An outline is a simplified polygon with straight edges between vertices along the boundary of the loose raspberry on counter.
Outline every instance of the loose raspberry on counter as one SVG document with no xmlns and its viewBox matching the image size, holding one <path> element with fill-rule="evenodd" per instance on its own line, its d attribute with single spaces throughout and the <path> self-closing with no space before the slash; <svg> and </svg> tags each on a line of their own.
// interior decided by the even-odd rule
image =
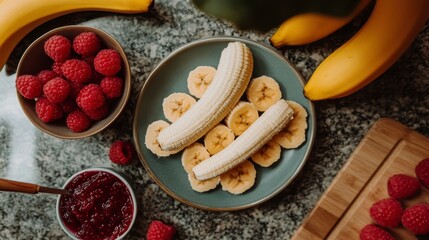
<svg viewBox="0 0 429 240">
<path fill-rule="evenodd" d="M 91 120 L 98 121 L 104 119 L 109 113 L 109 108 L 108 104 L 104 104 L 104 105 L 94 110 L 84 110 L 84 111 Z"/>
<path fill-rule="evenodd" d="M 91 123 L 91 121 L 87 115 L 82 111 L 78 109 L 68 114 L 68 115 L 66 119 L 66 124 L 69 129 L 74 132 L 82 132 L 86 130 L 90 127 Z"/>
<path fill-rule="evenodd" d="M 78 95 L 76 101 L 79 107 L 86 111 L 96 110 L 106 104 L 106 100 L 104 95 L 99 85 L 95 84 L 91 84 L 84 86 Z"/>
<path fill-rule="evenodd" d="M 130 160 L 134 158 L 135 154 L 135 150 L 133 145 L 131 142 L 127 141 L 120 140 L 116 140 L 111 146 L 109 152 L 109 157 L 112 162 L 118 164 L 123 165 L 128 164 Z"/>
<path fill-rule="evenodd" d="M 76 83 L 84 83 L 89 81 L 92 75 L 92 70 L 90 66 L 85 61 L 76 59 L 70 59 L 65 61 L 61 67 L 62 74 L 68 79 Z"/>
<path fill-rule="evenodd" d="M 360 240 L 395 240 L 395 239 L 389 232 L 382 228 L 377 226 L 374 224 L 370 224 L 361 229 L 359 237 L 360 237 Z"/>
<path fill-rule="evenodd" d="M 406 199 L 412 197 L 418 193 L 421 187 L 420 188 L 420 183 L 417 178 L 408 175 L 402 174 L 396 174 L 390 177 L 389 176 L 387 187 L 389 196 L 396 199 Z"/>
<path fill-rule="evenodd" d="M 41 70 L 37 75 L 37 76 L 40 80 L 42 83 L 42 85 L 46 84 L 48 81 L 58 76 L 59 75 L 52 70 Z"/>
<path fill-rule="evenodd" d="M 59 103 L 64 101 L 69 95 L 71 91 L 71 87 L 68 81 L 67 81 L 60 77 L 57 77 L 50 80 L 44 85 L 43 90 L 44 95 L 52 102 L 55 103 Z"/>
<path fill-rule="evenodd" d="M 70 57 L 72 48 L 70 40 L 63 36 L 59 35 L 54 35 L 47 40 L 44 45 L 44 50 L 47 55 L 56 62 L 63 62 L 67 60 Z"/>
<path fill-rule="evenodd" d="M 429 158 L 424 158 L 426 159 L 421 160 L 415 169 L 416 175 L 417 177 L 424 186 L 429 189 Z"/>
<path fill-rule="evenodd" d="M 31 75 L 22 75 L 17 77 L 16 82 L 16 87 L 18 91 L 24 98 L 29 99 L 34 99 L 40 97 L 42 94 L 42 83 L 40 79 L 35 76 Z"/>
<path fill-rule="evenodd" d="M 403 226 L 412 232 L 417 235 L 424 234 L 428 234 L 429 232 L 429 204 L 425 204 L 421 203 L 423 204 L 417 204 L 407 208 L 404 212 L 402 218 L 402 222 Z"/>
<path fill-rule="evenodd" d="M 401 204 L 398 200 L 391 198 L 386 198 L 388 199 L 383 199 L 376 202 L 371 206 L 370 210 L 370 214 L 373 220 L 378 224 L 385 227 L 397 227 L 401 221 L 401 219 L 403 211 Z"/>
<path fill-rule="evenodd" d="M 95 70 L 105 76 L 113 76 L 117 74 L 121 69 L 122 62 L 120 54 L 115 50 L 113 49 L 104 49 L 100 51 L 99 51 L 96 56 L 94 60 L 94 66 Z"/>
<path fill-rule="evenodd" d="M 124 81 L 119 77 L 105 77 L 101 80 L 100 85 L 100 86 L 103 92 L 107 97 L 108 98 L 113 99 L 111 98 L 116 98 L 121 96 L 123 91 L 123 87 Z"/>
<path fill-rule="evenodd" d="M 85 57 L 95 55 L 98 51 L 100 48 L 100 40 L 97 35 L 93 32 L 83 32 L 79 34 L 73 39 L 73 48 L 76 53 L 80 54 Z"/>
<path fill-rule="evenodd" d="M 45 97 L 41 97 L 36 101 L 35 108 L 38 117 L 44 122 L 46 123 L 54 121 L 59 119 L 62 118 L 63 114 L 61 107 L 57 104 L 53 103 L 50 101 Z"/>
</svg>

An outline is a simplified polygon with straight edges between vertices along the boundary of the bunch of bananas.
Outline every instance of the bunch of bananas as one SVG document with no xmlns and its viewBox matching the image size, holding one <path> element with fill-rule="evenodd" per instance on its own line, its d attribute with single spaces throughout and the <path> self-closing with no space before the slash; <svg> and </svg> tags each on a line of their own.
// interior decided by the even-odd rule
<svg viewBox="0 0 429 240">
<path fill-rule="evenodd" d="M 0 8 L 3 13 L 0 17 L 0 70 L 3 68 L 10 54 L 15 47 L 22 39 L 26 35 L 38 26 L 54 18 L 67 14 L 80 11 L 104 11 L 129 14 L 147 12 L 153 0 L 75 0 L 71 1 L 67 0 L 43 1 L 26 0 L 0 0 Z"/>
<path fill-rule="evenodd" d="M 350 95 L 370 83 L 391 67 L 410 45 L 424 26 L 429 16 L 429 0 L 376 0 L 373 10 L 366 23 L 353 37 L 324 60 L 316 69 L 304 88 L 304 93 L 307 98 L 314 101 L 319 100 L 338 98 Z M 299 45 L 311 43 L 324 37 L 344 26 L 359 14 L 370 2 L 369 0 L 362 0 L 348 17 L 338 18 L 316 14 L 303 14 L 290 18 L 283 23 L 270 38 L 272 45 L 278 48 L 287 45 Z"/>
</svg>

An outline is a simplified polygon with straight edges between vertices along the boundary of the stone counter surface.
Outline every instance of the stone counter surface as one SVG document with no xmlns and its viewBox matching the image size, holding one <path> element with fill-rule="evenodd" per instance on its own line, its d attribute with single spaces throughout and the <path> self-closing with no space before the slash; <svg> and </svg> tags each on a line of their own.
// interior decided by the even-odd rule
<svg viewBox="0 0 429 240">
<path fill-rule="evenodd" d="M 111 165 L 107 154 L 111 143 L 117 139 L 132 139 L 132 117 L 139 90 L 152 69 L 164 58 L 175 49 L 194 40 L 215 36 L 238 36 L 269 45 L 268 39 L 273 32 L 263 33 L 239 30 L 229 23 L 210 17 L 194 8 L 189 1 L 173 0 L 157 0 L 150 14 L 128 15 L 92 12 L 70 14 L 49 22 L 36 29 L 21 42 L 9 60 L 8 74 L 13 73 L 20 56 L 31 41 L 52 28 L 70 24 L 81 24 L 102 29 L 114 36 L 123 46 L 129 58 L 132 72 L 132 94 L 124 112 L 114 124 L 95 136 L 80 140 L 62 140 L 43 133 L 34 127 L 25 117 L 16 100 L 13 77 L 7 77 L 4 69 L 0 74 L 1 81 L 0 98 L 0 177 L 32 182 L 47 186 L 60 187 L 74 173 L 86 168 L 98 166 L 110 167 L 126 175 L 133 180 L 139 206 L 138 218 L 127 239 L 144 239 L 149 222 L 155 219 L 174 225 L 177 230 L 176 239 L 289 239 L 329 185 L 372 124 L 381 117 L 393 118 L 429 137 L 429 25 L 428 23 L 404 55 L 385 73 L 374 82 L 355 94 L 341 99 L 315 102 L 317 125 L 316 139 L 310 157 L 301 172 L 291 185 L 267 202 L 249 209 L 231 212 L 212 212 L 200 210 L 176 201 L 158 187 L 138 161 L 126 166 Z M 57 222 L 55 211 L 56 196 L 46 194 L 32 195 L 0 192 L 0 239 L 68 239 Z M 354 34 L 364 22 L 368 14 L 364 14 L 350 24 L 325 39 L 306 46 L 281 48 L 280 52 L 295 65 L 298 70 L 307 81 L 317 65 L 334 50 Z"/>
</svg>

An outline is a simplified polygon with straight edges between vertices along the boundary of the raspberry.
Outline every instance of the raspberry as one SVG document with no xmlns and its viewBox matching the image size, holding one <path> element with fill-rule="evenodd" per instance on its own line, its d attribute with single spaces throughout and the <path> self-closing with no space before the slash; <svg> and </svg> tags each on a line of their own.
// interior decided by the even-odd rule
<svg viewBox="0 0 429 240">
<path fill-rule="evenodd" d="M 62 107 L 63 112 L 67 114 L 72 112 L 78 108 L 76 103 L 74 99 L 69 97 L 64 101 L 60 103 L 61 109 Z"/>
<path fill-rule="evenodd" d="M 66 61 L 65 61 L 61 67 L 61 70 L 64 76 L 71 81 L 75 82 L 76 83 L 84 83 L 90 80 L 92 74 L 92 70 L 91 68 L 85 61 L 76 59 L 70 59 Z"/>
<path fill-rule="evenodd" d="M 147 237 L 146 235 L 147 240 L 169 240 L 173 239 L 174 236 L 176 231 L 174 227 L 170 225 L 165 224 L 159 220 L 155 220 L 150 223 L 150 224 L 148 228 Z"/>
<path fill-rule="evenodd" d="M 369 224 L 362 228 L 360 232 L 360 240 L 395 240 L 393 236 L 387 231 L 382 228 L 377 226 L 373 224 Z"/>
<path fill-rule="evenodd" d="M 417 235 L 429 233 L 429 205 L 427 204 L 416 204 L 406 209 L 405 210 L 402 217 L 402 222 L 403 226 L 412 232 Z"/>
<path fill-rule="evenodd" d="M 386 227 L 395 227 L 399 225 L 403 211 L 401 204 L 398 200 L 391 198 L 386 198 L 388 199 L 383 199 L 376 202 L 371 206 L 370 210 L 370 214 L 374 221 L 380 225 Z"/>
<path fill-rule="evenodd" d="M 429 188 L 429 158 L 424 158 L 426 159 L 421 160 L 417 166 L 416 165 L 415 172 L 417 177 L 423 185 L 427 188 Z"/>
<path fill-rule="evenodd" d="M 388 184 L 387 184 L 389 196 L 396 199 L 404 199 L 409 198 L 415 195 L 420 189 L 420 184 L 417 178 L 403 174 L 398 174 L 391 176 L 388 180 Z"/>
<path fill-rule="evenodd" d="M 51 70 L 44 70 L 40 71 L 37 75 L 37 76 L 40 80 L 42 83 L 42 85 L 46 84 L 48 81 L 56 77 L 58 77 L 58 74 Z"/>
<path fill-rule="evenodd" d="M 83 56 L 91 56 L 98 52 L 100 48 L 100 41 L 97 35 L 93 32 L 83 32 L 79 34 L 73 39 L 73 48 L 75 52 L 82 55 Z"/>
<path fill-rule="evenodd" d="M 38 116 L 42 121 L 46 123 L 54 121 L 59 119 L 62 118 L 63 114 L 61 107 L 57 104 L 51 102 L 45 97 L 41 97 L 36 101 L 35 108 L 36 112 Z"/>
<path fill-rule="evenodd" d="M 117 164 L 124 165 L 128 163 L 135 155 L 135 151 L 134 147 L 129 141 L 117 140 L 111 145 L 109 152 L 109 157 L 112 162 Z"/>
<path fill-rule="evenodd" d="M 71 88 L 69 82 L 65 80 L 60 77 L 56 77 L 56 78 L 50 80 L 44 85 L 43 90 L 44 95 L 52 102 L 55 103 L 59 103 L 64 101 L 69 95 L 71 91 Z"/>
<path fill-rule="evenodd" d="M 90 119 L 97 121 L 98 121 L 104 118 L 108 115 L 109 111 L 109 108 L 107 104 L 104 104 L 104 105 L 94 110 L 84 110 L 84 111 Z"/>
<path fill-rule="evenodd" d="M 54 62 L 51 68 L 52 68 L 52 71 L 56 73 L 58 76 L 62 76 L 63 75 L 62 72 L 61 68 L 63 64 L 63 63 L 58 62 Z"/>
<path fill-rule="evenodd" d="M 66 122 L 67 126 L 71 131 L 76 132 L 82 132 L 86 130 L 90 127 L 91 121 L 87 115 L 83 112 L 80 110 L 78 109 L 67 115 Z"/>
<path fill-rule="evenodd" d="M 121 69 L 121 64 L 122 62 L 120 54 L 115 50 L 111 49 L 104 49 L 100 51 L 99 51 L 94 60 L 94 66 L 95 70 L 105 76 L 113 76 L 117 74 Z"/>
<path fill-rule="evenodd" d="M 79 93 L 83 88 L 86 85 L 78 83 L 70 82 L 71 90 L 70 96 L 72 99 L 76 99 Z"/>
<path fill-rule="evenodd" d="M 59 35 L 54 35 L 47 40 L 44 45 L 44 50 L 47 55 L 56 62 L 63 62 L 67 60 L 70 56 L 71 52 L 71 44 L 70 40 L 63 36 Z"/>
<path fill-rule="evenodd" d="M 35 76 L 31 75 L 22 75 L 16 78 L 16 87 L 19 93 L 25 98 L 30 99 L 34 99 L 40 97 L 42 94 L 42 84 L 40 80 Z"/>
<path fill-rule="evenodd" d="M 100 83 L 100 86 L 103 92 L 107 97 L 108 98 L 116 98 L 121 96 L 123 91 L 123 82 L 122 78 L 116 77 L 106 77 L 102 79 Z"/>
<path fill-rule="evenodd" d="M 95 84 L 89 84 L 82 88 L 77 97 L 76 101 L 79 107 L 83 109 L 85 111 L 95 110 L 101 107 L 105 104 L 105 97 L 99 85 Z"/>
</svg>

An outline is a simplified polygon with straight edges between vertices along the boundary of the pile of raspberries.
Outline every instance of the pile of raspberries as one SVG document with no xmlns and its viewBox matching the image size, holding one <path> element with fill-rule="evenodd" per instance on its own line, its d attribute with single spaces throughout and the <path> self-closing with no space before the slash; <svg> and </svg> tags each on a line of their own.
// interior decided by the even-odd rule
<svg viewBox="0 0 429 240">
<path fill-rule="evenodd" d="M 45 123 L 56 122 L 64 119 L 67 126 L 72 132 L 82 132 L 88 130 L 93 122 L 101 120 L 109 114 L 110 108 L 117 98 L 122 96 L 124 85 L 124 81 L 119 74 L 122 68 L 122 58 L 116 50 L 103 47 L 99 37 L 93 32 L 81 32 L 71 40 L 61 35 L 55 35 L 49 38 L 44 44 L 44 51 L 53 61 L 51 68 L 43 70 L 34 75 L 27 74 L 18 76 L 16 80 L 16 87 L 19 93 L 26 99 L 32 99 L 36 101 L 35 108 L 38 117 Z"/>
<path fill-rule="evenodd" d="M 360 240 L 393 240 L 395 239 L 388 229 L 390 229 L 402 226 L 417 236 L 429 237 L 429 202 L 419 202 L 413 203 L 405 208 L 402 201 L 412 199 L 423 192 L 422 188 L 429 188 L 429 158 L 425 158 L 419 162 L 415 168 L 415 176 L 408 175 L 400 173 L 390 176 L 387 183 L 387 188 L 389 197 L 374 202 L 370 208 L 369 213 L 374 223 L 369 224 L 360 230 Z"/>
</svg>

